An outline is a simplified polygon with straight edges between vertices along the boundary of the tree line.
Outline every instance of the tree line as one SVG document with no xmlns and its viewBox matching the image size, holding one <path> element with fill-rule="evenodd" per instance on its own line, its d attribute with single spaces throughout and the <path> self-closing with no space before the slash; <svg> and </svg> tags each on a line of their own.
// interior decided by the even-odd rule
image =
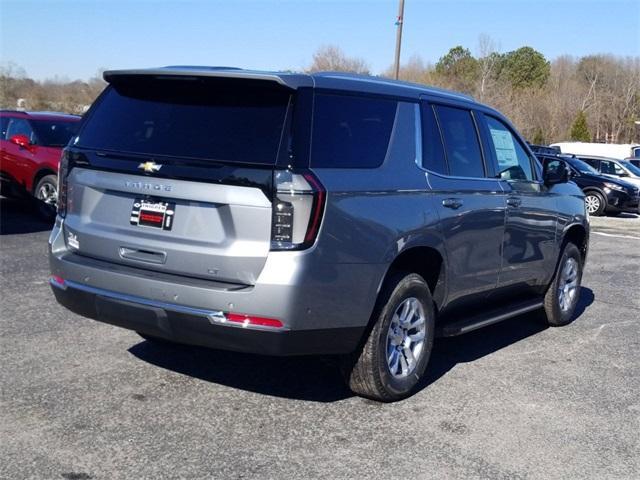
<svg viewBox="0 0 640 480">
<path fill-rule="evenodd" d="M 639 141 L 640 127 L 634 121 L 640 121 L 640 57 L 619 57 L 608 54 L 591 55 L 578 58 L 566 55 L 550 61 L 541 53 L 528 46 L 504 53 L 499 52 L 495 42 L 488 36 L 481 34 L 475 56 L 467 47 L 454 46 L 434 64 L 425 63 L 419 56 L 414 56 L 400 67 L 399 79 L 440 87 L 465 93 L 503 112 L 531 143 L 544 144 L 567 140 L 619 143 Z M 369 65 L 362 59 L 348 56 L 336 46 L 327 46 L 319 49 L 314 55 L 310 71 L 333 70 L 370 74 Z M 390 66 L 381 76 L 392 78 L 394 69 Z"/>
<path fill-rule="evenodd" d="M 400 67 L 400 79 L 444 88 L 466 93 L 506 114 L 529 141 L 540 144 L 569 140 L 622 143 L 639 141 L 640 126 L 634 123 L 640 120 L 640 57 L 618 57 L 606 53 L 575 58 L 567 55 L 549 61 L 543 54 L 528 46 L 504 53 L 499 52 L 496 43 L 488 36 L 480 35 L 475 54 L 463 46 L 455 46 L 439 58 L 435 64 L 426 63 L 418 56 L 413 56 Z M 15 108 L 19 104 L 29 110 L 53 110 L 82 114 L 106 85 L 100 71 L 88 81 L 56 79 L 36 81 L 28 77 L 23 69 L 13 63 L 0 67 L 0 108 Z M 371 74 L 369 64 L 362 58 L 348 56 L 337 46 L 330 45 L 319 48 L 313 55 L 311 64 L 305 71 L 340 71 Z M 393 70 L 390 66 L 380 76 L 393 77 Z"/>
</svg>

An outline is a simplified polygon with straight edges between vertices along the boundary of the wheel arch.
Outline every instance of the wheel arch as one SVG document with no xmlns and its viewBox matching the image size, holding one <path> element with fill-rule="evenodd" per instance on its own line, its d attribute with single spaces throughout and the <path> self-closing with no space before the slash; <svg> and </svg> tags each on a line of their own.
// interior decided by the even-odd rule
<svg viewBox="0 0 640 480">
<path fill-rule="evenodd" d="M 564 229 L 561 246 L 562 246 L 561 251 L 567 243 L 574 243 L 578 248 L 580 250 L 583 262 L 585 261 L 588 249 L 588 239 L 589 237 L 587 228 L 581 224 L 573 224 Z"/>
<path fill-rule="evenodd" d="M 52 175 L 56 176 L 57 172 L 50 168 L 45 167 L 38 170 L 33 178 L 32 184 L 30 190 L 31 194 L 35 196 L 35 190 L 37 186 L 39 181 L 44 177 L 48 175 Z"/>
<path fill-rule="evenodd" d="M 443 255 L 436 247 L 426 246 L 413 246 L 405 249 L 398 253 L 398 254 L 389 265 L 382 279 L 378 288 L 378 294 L 381 290 L 383 285 L 390 277 L 399 272 L 416 273 L 423 277 L 431 291 L 437 311 L 441 307 L 445 298 L 446 288 L 446 277 L 445 260 Z"/>
</svg>

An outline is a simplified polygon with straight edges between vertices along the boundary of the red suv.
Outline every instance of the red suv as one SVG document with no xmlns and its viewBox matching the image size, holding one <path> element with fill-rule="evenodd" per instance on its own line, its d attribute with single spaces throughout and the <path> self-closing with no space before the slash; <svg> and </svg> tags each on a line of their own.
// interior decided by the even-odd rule
<svg viewBox="0 0 640 480">
<path fill-rule="evenodd" d="M 17 195 L 25 192 L 36 199 L 38 212 L 49 218 L 54 218 L 57 199 L 57 173 L 62 150 L 75 134 L 81 117 L 61 113 L 9 111 L 3 109 L 0 113 L 0 176 L 1 194 L 6 195 Z"/>
</svg>

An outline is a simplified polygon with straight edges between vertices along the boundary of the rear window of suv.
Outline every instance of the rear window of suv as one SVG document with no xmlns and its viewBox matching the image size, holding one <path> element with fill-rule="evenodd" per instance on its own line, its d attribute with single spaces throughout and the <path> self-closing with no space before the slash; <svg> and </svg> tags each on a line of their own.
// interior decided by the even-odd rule
<svg viewBox="0 0 640 480">
<path fill-rule="evenodd" d="M 212 79 L 167 79 L 157 78 L 130 80 L 110 86 L 102 97 L 80 133 L 77 145 L 93 149 L 163 156 L 205 159 L 216 161 L 258 164 L 275 164 L 291 93 L 287 90 Z"/>
<path fill-rule="evenodd" d="M 312 136 L 311 167 L 338 168 L 376 168 L 382 164 L 386 156 L 397 110 L 397 101 L 383 98 L 326 94 L 316 94 L 314 104 L 314 112 Z"/>
</svg>

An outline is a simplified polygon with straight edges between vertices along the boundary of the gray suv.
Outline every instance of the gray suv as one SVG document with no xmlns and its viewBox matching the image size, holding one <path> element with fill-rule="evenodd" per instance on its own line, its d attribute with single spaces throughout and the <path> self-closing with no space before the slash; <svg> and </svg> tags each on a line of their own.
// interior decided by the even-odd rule
<svg viewBox="0 0 640 480">
<path fill-rule="evenodd" d="M 512 125 L 498 112 L 461 95 L 424 86 L 340 73 L 292 74 L 209 67 L 168 67 L 148 70 L 107 71 L 104 76 L 109 85 L 85 116 L 78 134 L 64 152 L 59 175 L 59 211 L 50 239 L 51 286 L 58 301 L 69 309 L 87 317 L 137 331 L 149 341 L 167 341 L 269 355 L 333 354 L 339 357 L 348 386 L 357 394 L 387 402 L 408 396 L 421 385 L 436 336 L 455 336 L 542 307 L 551 326 L 570 323 L 579 297 L 582 271 L 587 253 L 589 228 L 582 191 L 570 181 L 562 158 L 547 163 L 543 169 Z"/>
</svg>

